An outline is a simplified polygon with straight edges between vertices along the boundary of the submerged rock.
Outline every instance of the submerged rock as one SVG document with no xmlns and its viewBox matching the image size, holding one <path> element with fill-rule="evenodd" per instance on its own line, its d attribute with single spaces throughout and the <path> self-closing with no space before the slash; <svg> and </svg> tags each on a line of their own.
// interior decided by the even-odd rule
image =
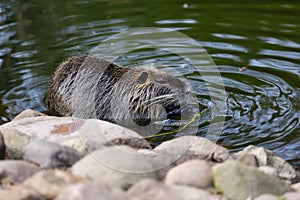
<svg viewBox="0 0 300 200">
<path fill-rule="evenodd" d="M 56 143 L 50 142 L 43 140 L 38 140 L 30 143 L 23 148 L 23 159 L 26 160 L 33 162 L 39 165 L 40 167 L 45 168 L 52 168 L 69 167 L 71 166 L 83 156 L 80 153 L 73 149 L 69 147 L 66 147 Z"/>
<path fill-rule="evenodd" d="M 216 164 L 212 169 L 215 188 L 220 191 L 227 197 L 234 200 L 243 200 L 249 197 L 257 197 L 263 194 L 268 193 L 276 195 L 281 195 L 289 191 L 293 191 L 292 187 L 283 181 L 273 176 L 264 173 L 260 171 L 256 168 L 248 166 L 236 161 L 227 161 L 220 164 Z"/>
</svg>

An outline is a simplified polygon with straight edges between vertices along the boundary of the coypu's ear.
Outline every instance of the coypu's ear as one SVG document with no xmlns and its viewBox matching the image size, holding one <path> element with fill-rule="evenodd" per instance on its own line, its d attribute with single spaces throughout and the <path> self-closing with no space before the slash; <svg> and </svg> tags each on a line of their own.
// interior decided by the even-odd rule
<svg viewBox="0 0 300 200">
<path fill-rule="evenodd" d="M 137 81 L 139 81 L 137 82 L 141 84 L 146 82 L 148 77 L 148 73 L 146 72 L 142 72 L 140 76 Z"/>
</svg>

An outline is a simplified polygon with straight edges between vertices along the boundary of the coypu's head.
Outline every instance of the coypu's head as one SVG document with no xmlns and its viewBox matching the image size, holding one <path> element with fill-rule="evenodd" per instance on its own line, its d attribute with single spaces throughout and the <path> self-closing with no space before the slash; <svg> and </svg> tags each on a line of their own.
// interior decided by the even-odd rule
<svg viewBox="0 0 300 200">
<path fill-rule="evenodd" d="M 137 67 L 133 68 L 130 68 L 115 85 L 114 89 L 120 96 L 115 99 L 112 99 L 112 110 L 114 114 L 114 118 L 123 120 L 130 118 L 138 125 L 147 125 L 152 121 L 164 119 L 171 115 L 180 115 L 182 111 L 186 108 L 186 104 L 189 92 L 188 86 L 182 81 L 177 78 L 166 73 L 153 68 L 141 67 Z M 116 106 L 127 109 L 127 111 L 120 112 Z M 123 116 L 119 116 L 121 112 Z"/>
</svg>

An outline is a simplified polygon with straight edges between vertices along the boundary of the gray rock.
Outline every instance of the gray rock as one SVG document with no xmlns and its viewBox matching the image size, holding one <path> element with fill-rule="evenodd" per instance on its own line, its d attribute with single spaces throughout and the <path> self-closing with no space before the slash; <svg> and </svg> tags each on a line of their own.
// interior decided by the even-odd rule
<svg viewBox="0 0 300 200">
<path fill-rule="evenodd" d="M 172 191 L 173 191 L 173 194 L 175 194 L 182 200 L 227 200 L 227 198 L 223 196 L 212 194 L 209 192 L 205 190 L 192 187 L 175 185 L 169 186 Z"/>
<path fill-rule="evenodd" d="M 271 194 L 265 194 L 261 195 L 258 197 L 253 200 L 280 200 L 279 197 Z"/>
<path fill-rule="evenodd" d="M 284 199 L 285 200 L 300 200 L 300 192 L 289 192 L 287 193 L 286 193 L 283 195 Z"/>
<path fill-rule="evenodd" d="M 258 170 L 265 173 L 273 176 L 277 176 L 277 173 L 275 168 L 267 166 L 261 166 L 257 168 L 259 169 Z"/>
<path fill-rule="evenodd" d="M 153 169 L 152 161 L 144 154 L 139 153 L 135 150 L 127 146 L 119 145 L 121 146 L 114 146 L 108 147 L 92 152 L 76 163 L 72 166 L 71 171 L 74 175 L 92 178 L 94 180 L 103 182 L 115 186 L 126 188 L 139 181 L 146 178 L 155 178 L 156 174 Z"/>
<path fill-rule="evenodd" d="M 36 165 L 29 163 L 25 161 L 17 160 L 3 160 L 1 161 L 0 162 L 0 183 L 15 183 L 23 181 L 25 179 L 30 176 L 39 171 L 39 169 Z"/>
<path fill-rule="evenodd" d="M 181 197 L 174 193 L 174 190 L 160 182 L 153 180 L 149 179 L 145 179 L 137 183 L 130 188 L 127 192 L 128 196 L 132 198 L 132 199 L 143 200 L 170 200 L 181 200 Z"/>
<path fill-rule="evenodd" d="M 292 185 L 293 189 L 299 192 L 300 192 L 300 182 L 299 182 L 297 183 L 296 183 Z"/>
<path fill-rule="evenodd" d="M 195 158 L 200 159 L 205 159 L 213 161 L 220 162 L 225 160 L 229 158 L 229 154 L 228 150 L 216 144 L 205 138 L 196 136 L 183 136 L 178 138 L 177 138 L 164 142 L 156 147 L 154 150 L 160 152 L 165 152 L 175 156 L 173 157 L 177 159 L 182 159 L 182 158 L 187 160 Z"/>
<path fill-rule="evenodd" d="M 76 177 L 65 171 L 60 170 L 56 169 L 57 170 L 45 170 L 38 172 L 32 176 L 26 179 L 23 183 L 23 185 L 27 186 L 34 189 L 36 191 L 40 194 L 46 199 L 51 199 L 55 197 L 62 189 L 73 183 L 75 183 L 86 180 L 78 177 Z"/>
<path fill-rule="evenodd" d="M 69 117 L 62 117 L 40 116 L 39 117 L 27 118 L 12 121 L 0 126 L 0 132 L 3 136 L 6 144 L 7 155 L 12 158 L 21 158 L 22 154 L 21 151 L 22 147 L 31 142 L 37 140 L 45 140 L 61 144 L 71 139 L 78 138 L 82 139 L 82 144 L 83 148 L 87 148 L 90 145 L 85 145 L 84 141 L 92 141 L 99 146 L 108 146 L 116 144 L 125 144 L 137 148 L 151 148 L 148 142 L 136 133 L 130 130 L 108 122 L 95 119 L 81 119 Z M 88 148 L 87 151 L 91 151 Z"/>
<path fill-rule="evenodd" d="M 69 147 L 63 146 L 59 144 L 42 140 L 38 140 L 31 142 L 23 148 L 23 159 L 38 164 L 40 167 L 45 168 L 52 168 L 69 167 L 71 166 L 82 157 L 82 154 L 81 154 L 75 150 Z"/>
<path fill-rule="evenodd" d="M 237 160 L 246 165 L 252 166 L 254 167 L 258 167 L 258 165 L 257 160 L 255 156 L 251 154 L 246 154 L 241 156 L 240 156 Z"/>
<path fill-rule="evenodd" d="M 86 155 L 95 150 L 100 149 L 106 146 L 103 146 L 103 144 L 100 144 L 95 141 L 89 139 L 81 138 L 72 138 L 74 139 L 70 139 L 62 143 L 63 146 L 66 146 L 76 150 L 82 154 L 82 155 Z"/>
<path fill-rule="evenodd" d="M 27 118 L 42 116 L 46 116 L 46 115 L 37 111 L 35 111 L 31 109 L 27 109 L 25 110 L 16 116 L 13 120 L 17 120 Z"/>
<path fill-rule="evenodd" d="M 206 188 L 212 186 L 212 181 L 211 166 L 207 161 L 203 160 L 191 160 L 186 162 L 185 162 L 169 170 L 166 176 L 165 181 L 166 184 L 174 184 L 190 186 L 201 188 Z"/>
<path fill-rule="evenodd" d="M 128 198 L 124 192 L 120 189 L 118 188 L 114 188 L 99 182 L 87 182 L 83 183 L 79 183 L 71 185 L 65 188 L 56 196 L 55 200 L 107 200 L 128 200 Z"/>
<path fill-rule="evenodd" d="M 186 161 L 196 159 L 205 159 L 209 161 L 218 162 L 224 161 L 229 158 L 229 152 L 224 148 L 216 144 L 205 138 L 194 136 L 185 136 L 177 138 L 162 143 L 155 148 L 153 153 L 153 157 L 157 157 L 154 163 L 158 171 L 158 178 L 163 180 L 169 169 Z"/>
<path fill-rule="evenodd" d="M 128 196 L 132 199 L 143 200 L 179 200 L 202 200 L 200 199 L 207 200 L 226 200 L 226 198 L 217 195 L 213 195 L 208 192 L 207 191 L 191 187 L 186 186 L 172 185 L 165 185 L 161 182 L 154 180 L 149 179 L 145 179 L 137 183 L 130 188 L 127 192 Z"/>
<path fill-rule="evenodd" d="M 256 168 L 250 167 L 239 162 L 235 161 L 228 161 L 223 163 L 215 165 L 212 169 L 213 174 L 214 184 L 217 190 L 220 191 L 227 197 L 234 200 L 245 199 L 248 197 L 257 197 L 263 194 L 268 193 L 276 195 L 281 195 L 289 191 L 293 190 L 290 185 L 281 180 L 276 177 L 261 172 Z"/>
<path fill-rule="evenodd" d="M 8 189 L 0 190 L 0 200 L 45 200 L 38 192 L 31 188 L 22 185 L 18 185 L 16 186 L 11 187 Z"/>
<path fill-rule="evenodd" d="M 3 137 L 0 132 L 0 160 L 3 159 L 4 159 L 5 155 L 5 145 Z"/>
<path fill-rule="evenodd" d="M 274 154 L 274 153 L 261 147 L 258 147 L 251 145 L 249 146 L 243 150 L 234 154 L 233 153 L 233 157 L 238 159 L 243 156 L 248 155 L 253 155 L 255 156 L 258 163 L 258 166 L 268 166 L 273 167 L 276 171 L 277 175 L 281 178 L 286 180 L 291 181 L 295 180 L 297 178 L 298 174 L 295 170 L 290 164 Z"/>
</svg>

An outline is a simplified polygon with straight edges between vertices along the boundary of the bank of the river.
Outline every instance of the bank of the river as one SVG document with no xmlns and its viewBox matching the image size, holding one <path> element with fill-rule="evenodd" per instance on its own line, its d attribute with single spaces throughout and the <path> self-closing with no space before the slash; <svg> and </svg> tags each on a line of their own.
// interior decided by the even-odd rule
<svg viewBox="0 0 300 200">
<path fill-rule="evenodd" d="M 234 154 L 230 154 L 227 149 L 213 143 L 205 138 L 193 136 L 185 136 L 167 141 L 152 149 L 148 142 L 136 133 L 125 128 L 106 122 L 93 119 L 87 120 L 65 117 L 52 117 L 30 110 L 26 110 L 10 122 L 0 126 L 0 199 L 6 200 L 47 199 L 64 200 L 93 199 L 119 200 L 123 199 L 132 200 L 156 199 L 160 200 L 225 199 L 244 199 L 269 200 L 282 199 L 291 200 L 300 199 L 300 190 L 299 173 L 288 163 L 262 147 L 250 146 Z"/>
</svg>

